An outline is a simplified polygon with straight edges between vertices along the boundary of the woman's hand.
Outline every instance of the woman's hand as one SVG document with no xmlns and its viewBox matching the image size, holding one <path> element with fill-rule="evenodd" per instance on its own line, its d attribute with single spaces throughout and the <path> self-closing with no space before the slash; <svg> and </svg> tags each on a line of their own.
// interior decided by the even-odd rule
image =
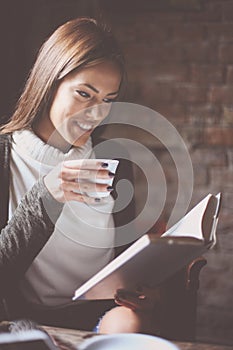
<svg viewBox="0 0 233 350">
<path fill-rule="evenodd" d="M 160 294 L 159 289 L 145 288 L 144 287 L 139 291 L 133 292 L 123 289 L 118 289 L 115 296 L 115 301 L 120 307 L 114 307 L 104 315 L 99 324 L 98 332 L 103 334 L 122 333 L 138 333 L 159 334 L 160 324 L 160 312 L 159 308 L 155 308 L 158 304 L 160 300 Z"/>
<path fill-rule="evenodd" d="M 160 293 L 158 288 L 154 289 L 145 287 L 139 290 L 141 291 L 133 292 L 122 289 L 118 289 L 115 296 L 115 302 L 119 305 L 124 306 L 131 309 L 135 311 L 148 311 L 152 309 L 155 305 L 157 303 L 160 301 Z"/>
<path fill-rule="evenodd" d="M 73 200 L 80 202 L 85 202 L 89 204 L 100 202 L 100 198 L 93 198 L 93 193 L 98 192 L 108 192 L 112 190 L 112 188 L 109 184 L 109 180 L 113 180 L 114 175 L 107 170 L 108 164 L 97 160 L 90 159 L 91 160 L 65 161 L 57 166 L 44 177 L 44 183 L 51 195 L 59 202 L 65 203 L 64 202 Z M 101 179 L 107 183 L 95 183 L 100 179 Z M 88 192 L 92 195 L 92 197 L 88 196 Z"/>
</svg>

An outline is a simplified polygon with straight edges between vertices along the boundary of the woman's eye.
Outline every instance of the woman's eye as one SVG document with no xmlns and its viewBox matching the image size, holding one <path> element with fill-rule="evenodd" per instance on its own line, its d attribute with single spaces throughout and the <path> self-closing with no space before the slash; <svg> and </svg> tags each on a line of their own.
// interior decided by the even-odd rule
<svg viewBox="0 0 233 350">
<path fill-rule="evenodd" d="M 90 98 L 91 97 L 90 94 L 89 94 L 84 91 L 80 90 L 76 90 L 76 91 L 81 97 L 86 98 Z"/>
<path fill-rule="evenodd" d="M 104 97 L 103 102 L 107 103 L 111 103 L 115 101 L 117 99 L 111 99 L 105 98 Z"/>
</svg>

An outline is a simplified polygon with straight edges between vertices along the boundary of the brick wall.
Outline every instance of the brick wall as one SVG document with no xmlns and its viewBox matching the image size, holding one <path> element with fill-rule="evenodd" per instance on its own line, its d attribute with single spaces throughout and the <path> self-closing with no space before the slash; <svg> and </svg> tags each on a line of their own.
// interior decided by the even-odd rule
<svg viewBox="0 0 233 350">
<path fill-rule="evenodd" d="M 198 303 L 198 339 L 233 343 L 233 215 L 233 54 L 233 0 L 209 1 L 198 1 L 199 7 L 195 8 L 190 0 L 190 7 L 182 8 L 180 1 L 174 2 L 165 2 L 162 9 L 154 8 L 151 1 L 149 10 L 144 7 L 128 10 L 120 6 L 113 13 L 109 10 L 108 17 L 124 50 L 128 64 L 128 91 L 126 100 L 147 106 L 159 112 L 173 124 L 184 138 L 192 159 L 195 177 L 192 204 L 198 201 L 209 192 L 216 193 L 222 190 L 223 196 L 223 203 L 218 232 L 218 245 L 216 249 L 206 254 L 208 264 L 201 273 L 201 285 Z M 175 202 L 172 195 L 177 193 L 171 189 L 170 204 Z M 169 170 L 169 161 L 162 166 Z M 170 172 L 170 185 L 173 177 Z M 167 209 L 171 208 L 168 200 Z"/>
</svg>

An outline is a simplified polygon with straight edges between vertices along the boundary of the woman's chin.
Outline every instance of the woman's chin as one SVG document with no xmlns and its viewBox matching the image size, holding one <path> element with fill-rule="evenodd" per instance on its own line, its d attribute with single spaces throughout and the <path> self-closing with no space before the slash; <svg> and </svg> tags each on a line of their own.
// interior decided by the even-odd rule
<svg viewBox="0 0 233 350">
<path fill-rule="evenodd" d="M 93 130 L 89 130 L 89 131 L 84 132 L 79 136 L 77 138 L 77 134 L 75 139 L 74 137 L 72 140 L 72 145 L 76 147 L 78 147 L 82 146 L 86 143 L 90 136 Z"/>
</svg>

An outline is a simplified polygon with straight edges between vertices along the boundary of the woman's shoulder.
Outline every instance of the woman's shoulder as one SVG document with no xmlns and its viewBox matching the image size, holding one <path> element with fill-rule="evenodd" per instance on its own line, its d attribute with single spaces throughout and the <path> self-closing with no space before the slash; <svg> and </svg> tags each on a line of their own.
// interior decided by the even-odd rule
<svg viewBox="0 0 233 350">
<path fill-rule="evenodd" d="M 4 160 L 9 158 L 11 147 L 11 140 L 12 142 L 11 134 L 0 134 L 0 163 L 3 164 Z"/>
<path fill-rule="evenodd" d="M 7 140 L 11 141 L 12 135 L 11 133 L 4 133 L 0 131 L 0 139 L 3 140 Z"/>
</svg>

